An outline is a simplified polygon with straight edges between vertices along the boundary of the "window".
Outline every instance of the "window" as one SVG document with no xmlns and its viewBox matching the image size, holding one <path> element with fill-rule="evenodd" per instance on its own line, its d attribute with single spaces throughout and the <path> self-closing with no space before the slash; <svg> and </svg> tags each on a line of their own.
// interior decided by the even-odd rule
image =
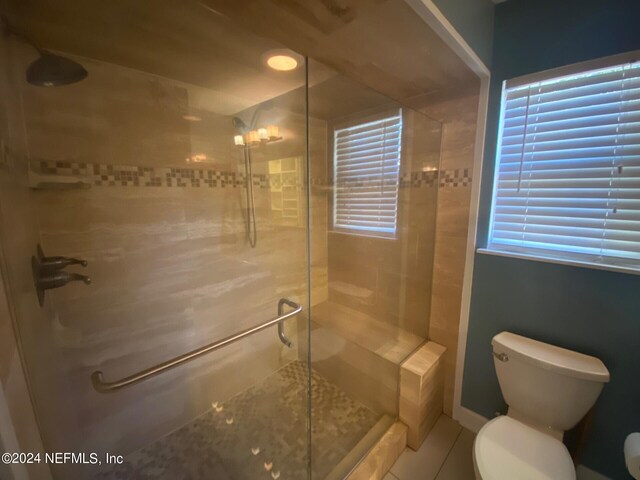
<svg viewBox="0 0 640 480">
<path fill-rule="evenodd" d="M 397 220 L 397 210 L 399 175 L 401 157 L 402 113 L 400 109 L 395 115 L 372 121 L 334 130 L 334 181 L 335 179 L 333 218 L 334 229 L 356 233 L 383 236 L 395 236 Z"/>
<path fill-rule="evenodd" d="M 533 256 L 640 269 L 640 61 L 521 85 L 504 84 L 488 250 L 513 252 Z"/>
</svg>

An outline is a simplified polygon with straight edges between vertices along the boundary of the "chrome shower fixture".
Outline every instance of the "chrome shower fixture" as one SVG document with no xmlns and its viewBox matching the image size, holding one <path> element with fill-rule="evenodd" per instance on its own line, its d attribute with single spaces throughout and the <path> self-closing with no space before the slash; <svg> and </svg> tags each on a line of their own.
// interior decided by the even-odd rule
<svg viewBox="0 0 640 480">
<path fill-rule="evenodd" d="M 278 127 L 271 125 L 266 128 L 255 129 L 256 124 L 260 113 L 265 110 L 272 110 L 275 105 L 274 100 L 268 100 L 258 105 L 255 109 L 248 126 L 241 118 L 236 116 L 232 117 L 232 124 L 240 134 L 234 137 L 235 144 L 243 148 L 243 155 L 245 166 L 246 181 L 247 185 L 246 192 L 247 214 L 247 238 L 251 247 L 255 248 L 257 241 L 255 202 L 253 187 L 251 145 L 259 144 L 265 142 L 273 141 L 282 139 L 278 135 Z M 272 137 L 269 135 L 276 135 Z"/>
</svg>

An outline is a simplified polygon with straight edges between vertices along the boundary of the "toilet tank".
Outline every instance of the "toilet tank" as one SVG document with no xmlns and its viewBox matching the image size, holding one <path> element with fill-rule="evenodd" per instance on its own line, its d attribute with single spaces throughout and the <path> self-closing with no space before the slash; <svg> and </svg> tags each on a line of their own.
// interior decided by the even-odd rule
<svg viewBox="0 0 640 480">
<path fill-rule="evenodd" d="M 605 383 L 609 381 L 609 373 L 602 361 L 597 358 L 541 342 L 508 332 L 502 332 L 493 338 L 492 343 L 495 367 L 502 393 L 506 402 L 514 412 L 537 426 L 563 432 L 574 427 L 595 403 Z"/>
</svg>

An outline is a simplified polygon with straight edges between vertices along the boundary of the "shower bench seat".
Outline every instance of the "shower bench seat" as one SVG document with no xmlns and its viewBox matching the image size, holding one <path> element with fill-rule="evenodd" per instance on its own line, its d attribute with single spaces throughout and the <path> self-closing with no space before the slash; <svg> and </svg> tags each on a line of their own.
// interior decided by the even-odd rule
<svg viewBox="0 0 640 480">
<path fill-rule="evenodd" d="M 425 342 L 424 338 L 409 332 L 396 325 L 377 319 L 368 314 L 333 301 L 326 301 L 311 307 L 311 321 L 322 327 L 330 329 L 347 341 L 354 343 L 396 365 L 400 365 L 409 355 Z"/>
</svg>

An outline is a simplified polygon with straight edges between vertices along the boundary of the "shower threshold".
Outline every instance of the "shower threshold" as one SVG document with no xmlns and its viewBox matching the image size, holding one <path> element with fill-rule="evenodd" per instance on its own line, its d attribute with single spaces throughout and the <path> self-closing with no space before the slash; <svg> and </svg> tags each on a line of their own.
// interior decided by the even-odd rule
<svg viewBox="0 0 640 480">
<path fill-rule="evenodd" d="M 256 384 L 223 403 L 213 403 L 211 410 L 184 426 L 127 456 L 124 463 L 97 475 L 95 479 L 108 480 L 122 479 L 127 480 L 249 480 L 262 479 L 303 480 L 307 478 L 308 463 L 307 402 L 308 370 L 305 362 L 293 361 Z M 319 479 L 344 477 L 370 447 L 393 420 L 390 416 L 376 414 L 350 397 L 343 391 L 312 369 L 311 377 L 312 403 L 312 478 Z"/>
</svg>

